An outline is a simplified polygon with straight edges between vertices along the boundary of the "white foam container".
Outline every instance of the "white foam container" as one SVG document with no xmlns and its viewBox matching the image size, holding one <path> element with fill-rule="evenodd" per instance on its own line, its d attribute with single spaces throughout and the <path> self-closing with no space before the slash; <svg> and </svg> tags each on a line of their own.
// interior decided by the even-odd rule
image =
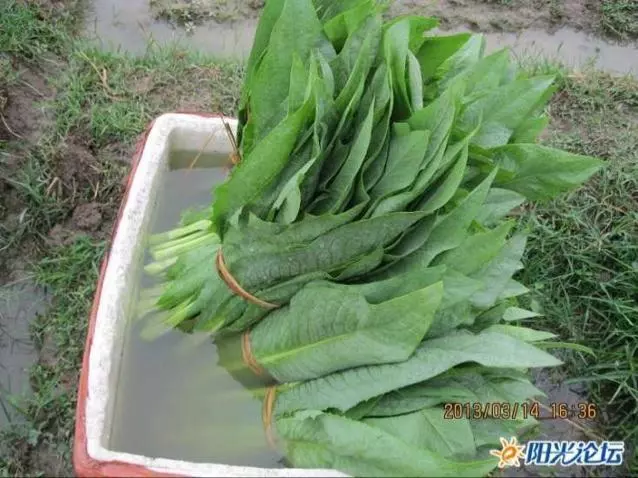
<svg viewBox="0 0 638 478">
<path fill-rule="evenodd" d="M 230 155 L 232 148 L 221 117 L 208 115 L 171 113 L 160 116 L 151 125 L 137 148 L 127 189 L 114 230 L 111 246 L 103 264 L 91 313 L 78 395 L 73 465 L 78 476 L 165 476 L 270 477 L 302 477 L 309 476 L 326 477 L 349 476 L 333 470 L 317 469 L 274 469 L 233 466 L 211 463 L 196 463 L 158 457 L 152 457 L 112 450 L 108 448 L 114 399 L 118 385 L 117 380 L 130 308 L 144 254 L 144 239 L 149 229 L 156 200 L 165 175 L 169 170 L 169 156 L 171 151 L 187 151 Z M 237 120 L 225 120 L 235 132 Z"/>
</svg>

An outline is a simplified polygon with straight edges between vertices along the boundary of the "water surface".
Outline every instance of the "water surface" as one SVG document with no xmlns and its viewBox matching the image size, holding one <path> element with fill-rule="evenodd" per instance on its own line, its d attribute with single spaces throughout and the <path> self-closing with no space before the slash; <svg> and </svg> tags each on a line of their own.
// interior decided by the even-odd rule
<svg viewBox="0 0 638 478">
<path fill-rule="evenodd" d="M 146 341 L 140 336 L 148 318 L 134 316 L 127 331 L 118 383 L 109 448 L 118 451 L 149 456 L 199 462 L 221 463 L 240 466 L 281 467 L 280 456 L 270 449 L 265 439 L 261 415 L 262 402 L 218 365 L 218 349 L 206 336 L 188 335 L 176 330 L 171 331 L 154 341 Z M 177 169 L 166 174 L 152 226 L 152 233 L 162 232 L 175 226 L 183 209 L 209 205 L 211 198 L 211 185 L 220 182 L 228 171 L 220 167 L 192 169 Z M 227 158 L 206 156 L 197 161 L 199 165 L 223 164 Z M 190 153 L 173 158 L 173 164 L 184 165 L 190 163 L 195 155 Z M 145 276 L 141 279 L 143 288 L 153 285 L 153 281 Z"/>
</svg>

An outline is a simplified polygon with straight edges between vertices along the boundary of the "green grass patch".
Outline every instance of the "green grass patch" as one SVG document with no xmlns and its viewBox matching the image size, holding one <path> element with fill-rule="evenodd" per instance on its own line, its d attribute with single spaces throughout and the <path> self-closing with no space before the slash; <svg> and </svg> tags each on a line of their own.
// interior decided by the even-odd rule
<svg viewBox="0 0 638 478">
<path fill-rule="evenodd" d="M 140 57 L 102 51 L 90 45 L 78 44 L 73 48 L 67 71 L 59 85 L 60 92 L 55 101 L 56 132 L 60 137 L 79 136 L 92 147 L 100 149 L 113 143 L 128 144 L 141 132 L 152 119 L 163 113 L 178 110 L 189 110 L 205 112 L 218 112 L 230 115 L 236 110 L 238 93 L 243 72 L 242 67 L 236 62 L 218 61 L 210 57 L 175 47 L 160 48 L 151 45 L 145 54 Z"/>
<path fill-rule="evenodd" d="M 622 38 L 633 38 L 638 37 L 638 3 L 634 0 L 603 0 L 601 7 L 601 25 L 604 31 L 615 36 Z"/>
<path fill-rule="evenodd" d="M 6 0 L 0 4 L 0 51 L 10 54 L 18 55 L 20 59 L 35 60 L 48 53 L 62 53 L 68 44 L 69 36 L 75 31 L 82 14 L 82 0 L 66 0 L 64 8 L 39 8 L 34 5 L 27 5 L 23 2 L 12 0 Z"/>
<path fill-rule="evenodd" d="M 589 71 L 582 75 L 562 75 L 561 88 L 551 106 L 552 121 L 547 142 L 577 153 L 597 156 L 606 160 L 606 167 L 581 189 L 568 196 L 547 204 L 533 205 L 522 219 L 533 228 L 522 281 L 534 289 L 532 297 L 540 304 L 547 318 L 545 326 L 554 330 L 567 340 L 583 344 L 593 349 L 596 357 L 580 353 L 571 353 L 568 363 L 570 380 L 584 382 L 589 386 L 589 400 L 607 412 L 608 419 L 600 422 L 606 436 L 626 442 L 630 450 L 638 441 L 638 423 L 633 419 L 638 413 L 638 130 L 638 81 L 630 78 L 615 78 L 599 72 Z M 638 464 L 634 460 L 632 471 L 636 473 Z"/>
</svg>

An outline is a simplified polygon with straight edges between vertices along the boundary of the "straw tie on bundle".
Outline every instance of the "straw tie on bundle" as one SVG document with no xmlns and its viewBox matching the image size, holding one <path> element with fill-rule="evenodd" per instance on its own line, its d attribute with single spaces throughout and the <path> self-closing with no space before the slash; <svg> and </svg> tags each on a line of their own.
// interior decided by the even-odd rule
<svg viewBox="0 0 638 478">
<path fill-rule="evenodd" d="M 275 440 L 272 430 L 272 420 L 277 387 L 274 385 L 266 388 L 262 408 L 262 421 L 267 441 L 269 445 L 274 449 L 276 448 Z M 268 376 L 267 372 L 261 367 L 252 353 L 250 342 L 250 331 L 246 331 L 241 338 L 242 359 L 245 365 L 258 377 L 264 377 Z"/>
<path fill-rule="evenodd" d="M 231 291 L 249 302 L 265 309 L 271 310 L 279 308 L 280 306 L 260 299 L 246 291 L 231 274 L 226 265 L 220 248 L 217 253 L 216 258 L 216 266 L 219 274 Z M 275 440 L 272 430 L 272 421 L 274 405 L 276 394 L 276 386 L 271 386 L 266 389 L 263 403 L 262 412 L 262 420 L 268 444 L 274 449 L 276 448 Z M 242 359 L 246 366 L 258 377 L 263 377 L 268 375 L 266 371 L 260 365 L 252 352 L 250 340 L 250 329 L 242 334 L 241 341 Z"/>
<path fill-rule="evenodd" d="M 219 275 L 232 292 L 253 304 L 268 310 L 272 310 L 280 307 L 279 305 L 264 301 L 256 297 L 245 290 L 241 286 L 228 270 L 224 260 L 221 247 L 218 250 L 216 257 L 216 265 Z"/>
<path fill-rule="evenodd" d="M 241 343 L 242 359 L 245 365 L 258 377 L 263 377 L 268 376 L 266 372 L 260 365 L 257 361 L 252 352 L 250 341 L 250 331 L 246 331 L 243 335 L 242 333 Z"/>
<path fill-rule="evenodd" d="M 272 420 L 277 388 L 275 386 L 271 386 L 266 389 L 262 411 L 262 418 L 264 429 L 268 443 L 272 449 L 276 449 L 276 445 L 272 429 Z"/>
</svg>

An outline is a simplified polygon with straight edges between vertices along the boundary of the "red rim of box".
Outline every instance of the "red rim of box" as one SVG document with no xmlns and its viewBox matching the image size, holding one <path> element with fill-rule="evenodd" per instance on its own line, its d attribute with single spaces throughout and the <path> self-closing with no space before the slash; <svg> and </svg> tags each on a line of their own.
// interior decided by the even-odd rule
<svg viewBox="0 0 638 478">
<path fill-rule="evenodd" d="M 148 136 L 155 123 L 154 119 L 137 142 L 123 198 L 111 233 L 109 246 L 103 258 L 89 319 L 89 323 L 82 362 L 82 368 L 78 388 L 75 422 L 75 433 L 73 449 L 73 464 L 75 472 L 78 477 L 181 477 L 185 475 L 162 473 L 148 469 L 145 466 L 117 461 L 101 461 L 91 458 L 88 453 L 86 431 L 86 403 L 88 388 L 89 360 L 95 327 L 95 322 L 103 284 L 104 276 L 108 263 L 111 248 L 110 245 L 115 237 L 129 194 L 130 188 L 136 172 L 139 161 L 143 153 Z M 193 115 L 205 118 L 219 117 L 224 118 L 222 114 L 212 114 L 183 111 L 179 111 L 174 114 L 182 114 Z"/>
</svg>

